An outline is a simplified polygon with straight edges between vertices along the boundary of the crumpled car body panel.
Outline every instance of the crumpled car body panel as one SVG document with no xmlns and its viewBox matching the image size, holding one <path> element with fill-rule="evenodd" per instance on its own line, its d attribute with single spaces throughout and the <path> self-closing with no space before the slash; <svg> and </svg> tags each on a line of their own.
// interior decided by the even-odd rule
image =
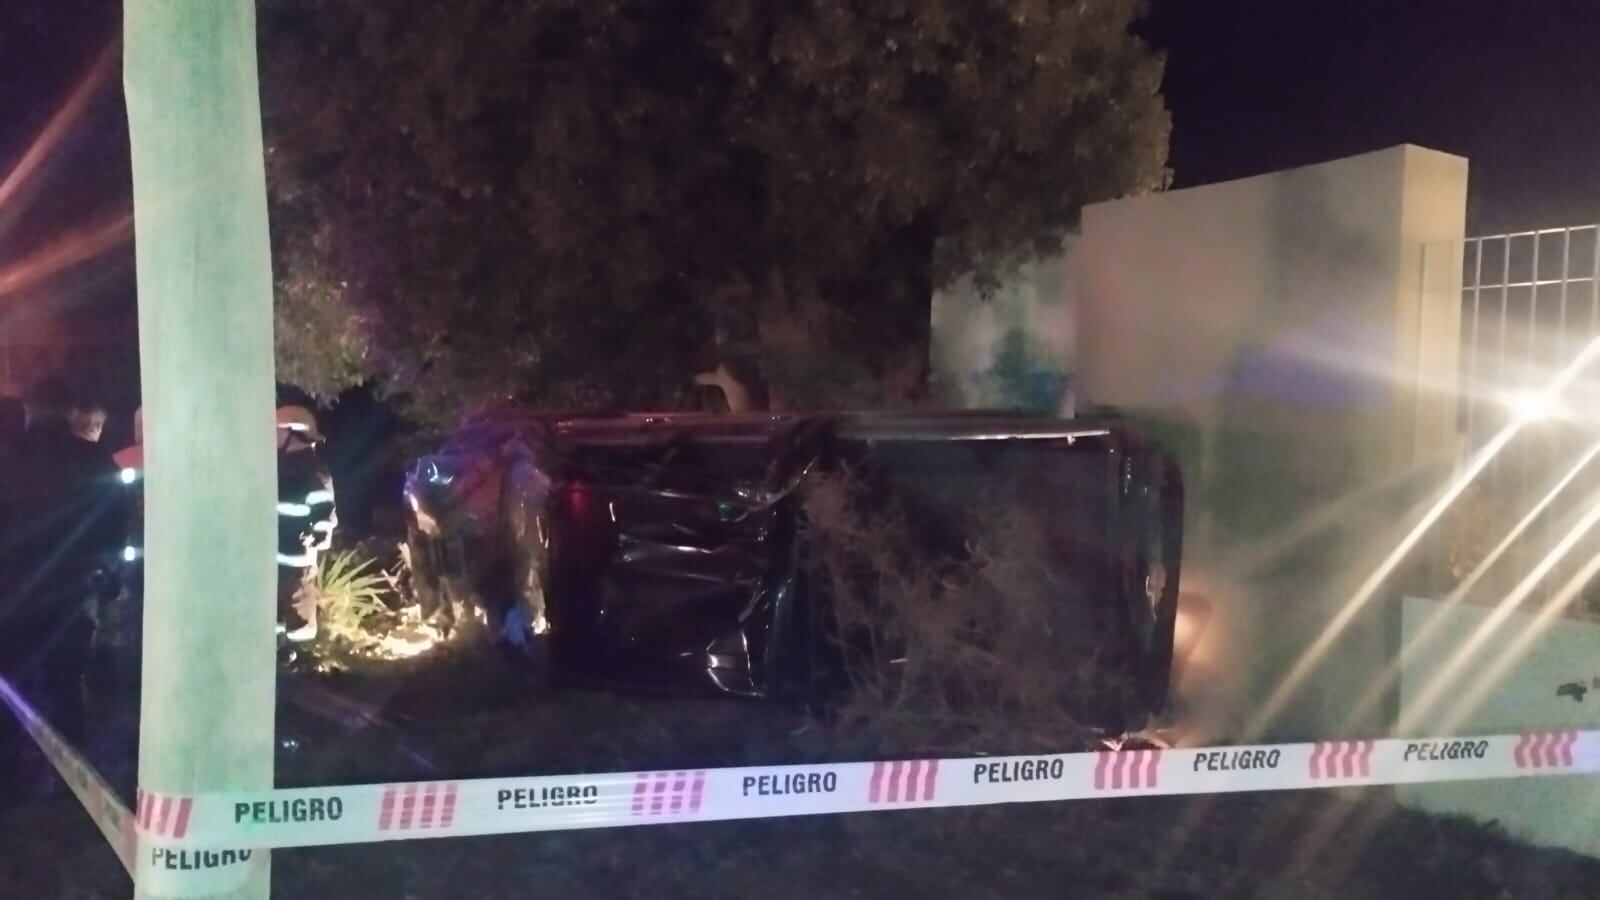
<svg viewBox="0 0 1600 900">
<path fill-rule="evenodd" d="M 508 410 L 480 417 L 458 430 L 438 453 L 416 461 L 406 482 L 415 583 L 424 597 L 462 601 L 479 610 L 494 634 L 519 646 L 541 645 L 541 661 L 558 678 L 624 689 L 810 700 L 824 696 L 842 685 L 824 592 L 813 589 L 805 563 L 800 488 L 807 478 L 844 466 L 875 471 L 880 484 L 918 513 L 919 533 L 931 552 L 958 553 L 968 539 L 963 518 L 987 503 L 1031 504 L 1047 515 L 1051 551 L 1074 563 L 1063 569 L 1063 603 L 1089 603 L 1119 651 L 1105 656 L 1144 681 L 1143 704 L 1154 712 L 1165 700 L 1181 538 L 1182 494 L 1175 464 L 1124 423 L 1036 418 L 984 413 L 902 413 L 568 416 Z M 1147 596 L 1153 566 L 1145 557 L 1161 557 L 1159 596 Z"/>
</svg>

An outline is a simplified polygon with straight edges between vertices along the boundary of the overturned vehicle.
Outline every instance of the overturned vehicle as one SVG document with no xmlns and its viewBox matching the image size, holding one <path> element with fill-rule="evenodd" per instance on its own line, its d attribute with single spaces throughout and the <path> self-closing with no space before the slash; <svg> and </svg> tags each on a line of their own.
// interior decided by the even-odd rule
<svg viewBox="0 0 1600 900">
<path fill-rule="evenodd" d="M 1086 722 L 1112 730 L 1149 717 L 1166 703 L 1173 659 L 1183 507 L 1182 483 L 1174 461 L 1127 423 L 1113 417 L 1063 420 L 993 413 L 693 414 L 560 415 L 505 409 L 470 420 L 435 454 L 416 461 L 406 481 L 412 587 L 432 614 L 462 610 L 503 649 L 520 657 L 536 678 L 630 690 L 725 694 L 816 703 L 851 688 L 851 666 L 916 667 L 916 653 L 969 652 L 919 646 L 893 618 L 921 618 L 918 590 L 964 594 L 957 574 L 981 563 L 993 569 L 1015 543 L 1031 549 L 987 595 L 955 599 L 981 608 L 954 614 L 953 630 L 1025 630 L 1024 640 L 1044 648 L 1062 679 L 1086 668 L 1102 675 L 1079 697 Z M 978 647 L 1004 665 L 1008 644 L 978 636 Z M 900 543 L 880 547 L 879 521 L 896 525 Z M 898 589 L 897 610 L 873 610 Z"/>
</svg>

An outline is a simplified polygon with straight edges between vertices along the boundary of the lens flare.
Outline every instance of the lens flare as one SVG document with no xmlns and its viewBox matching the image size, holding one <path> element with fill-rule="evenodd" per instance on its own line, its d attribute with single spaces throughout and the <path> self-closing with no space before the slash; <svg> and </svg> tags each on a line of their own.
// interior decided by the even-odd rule
<svg viewBox="0 0 1600 900">
<path fill-rule="evenodd" d="M 8 208 L 22 190 L 84 114 L 95 95 L 116 69 L 120 53 L 120 39 L 113 42 L 100 53 L 89 70 L 74 88 L 64 103 L 52 116 L 18 161 L 0 182 L 0 211 L 12 216 L 16 212 Z"/>
<path fill-rule="evenodd" d="M 1533 642 L 1544 635 L 1559 615 L 1580 596 L 1585 587 L 1600 573 L 1600 554 L 1592 558 L 1539 609 L 1530 623 L 1507 648 L 1497 654 L 1494 661 L 1487 670 L 1479 673 L 1472 678 L 1470 688 L 1443 718 L 1441 734 L 1452 734 L 1477 707 L 1487 693 L 1511 667 L 1521 661 Z"/>
<path fill-rule="evenodd" d="M 1417 522 L 1358 588 L 1277 687 L 1246 730 L 1246 739 L 1260 734 L 1283 710 L 1340 637 L 1415 547 L 1466 489 L 1518 434 L 1528 421 L 1518 417 L 1508 424 L 1474 455 Z M 1600 355 L 1600 338 L 1594 338 L 1539 391 L 1554 399 Z"/>
<path fill-rule="evenodd" d="M 131 214 L 124 213 L 109 220 L 79 231 L 15 263 L 0 269 L 0 298 L 26 290 L 58 272 L 99 255 L 126 242 L 131 235 L 133 222 Z"/>
<path fill-rule="evenodd" d="M 1600 454 L 1600 442 L 1596 442 L 1562 476 L 1546 493 L 1477 564 L 1442 601 L 1439 608 L 1363 695 L 1348 718 L 1346 723 L 1360 721 L 1382 698 L 1384 693 L 1397 682 L 1405 665 L 1430 643 L 1445 624 L 1448 616 L 1480 582 L 1488 572 L 1547 509 Z"/>
<path fill-rule="evenodd" d="M 1259 734 L 1276 718 L 1334 644 L 1376 593 L 1438 520 L 1482 471 L 1521 430 L 1519 424 L 1506 428 L 1477 453 L 1464 469 L 1443 492 L 1405 536 L 1344 604 L 1339 612 L 1301 657 L 1246 729 L 1247 738 Z"/>
<path fill-rule="evenodd" d="M 1541 390 L 1535 391 L 1518 391 L 1507 398 L 1507 403 L 1515 419 L 1524 422 L 1533 422 L 1553 418 L 1559 413 L 1559 405 L 1555 397 L 1548 391 Z"/>
<path fill-rule="evenodd" d="M 1588 497 L 1588 510 L 1507 595 L 1499 600 L 1490 614 L 1464 645 L 1457 649 L 1441 670 L 1436 673 L 1412 707 L 1402 712 L 1400 732 L 1405 733 L 1412 729 L 1432 711 L 1435 704 L 1451 689 L 1456 686 L 1456 677 L 1469 662 L 1474 654 L 1510 617 L 1512 613 L 1537 587 L 1545 577 L 1600 520 L 1600 494 Z"/>
</svg>

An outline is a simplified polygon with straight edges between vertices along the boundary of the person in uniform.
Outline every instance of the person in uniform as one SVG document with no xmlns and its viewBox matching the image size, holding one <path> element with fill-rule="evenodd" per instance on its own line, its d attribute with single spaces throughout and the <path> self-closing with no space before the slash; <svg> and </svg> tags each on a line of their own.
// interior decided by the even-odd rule
<svg viewBox="0 0 1600 900">
<path fill-rule="evenodd" d="M 278 506 L 279 538 L 278 555 L 278 609 L 280 630 L 290 642 L 304 642 L 315 638 L 318 628 L 314 595 L 302 587 L 315 572 L 322 552 L 330 547 L 337 520 L 332 478 L 317 449 L 323 440 L 313 413 L 301 406 L 284 406 L 277 411 Z"/>
</svg>

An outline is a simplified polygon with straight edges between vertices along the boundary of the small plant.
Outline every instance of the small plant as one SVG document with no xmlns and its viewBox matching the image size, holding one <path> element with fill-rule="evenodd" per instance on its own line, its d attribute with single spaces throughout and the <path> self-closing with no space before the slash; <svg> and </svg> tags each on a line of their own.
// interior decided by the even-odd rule
<svg viewBox="0 0 1600 900">
<path fill-rule="evenodd" d="M 383 598 L 393 590 L 393 577 L 377 566 L 376 560 L 361 557 L 353 550 L 327 554 L 304 587 L 316 602 L 320 633 L 333 640 L 359 649 L 376 643 L 377 639 L 367 627 L 368 619 L 388 611 Z"/>
</svg>

